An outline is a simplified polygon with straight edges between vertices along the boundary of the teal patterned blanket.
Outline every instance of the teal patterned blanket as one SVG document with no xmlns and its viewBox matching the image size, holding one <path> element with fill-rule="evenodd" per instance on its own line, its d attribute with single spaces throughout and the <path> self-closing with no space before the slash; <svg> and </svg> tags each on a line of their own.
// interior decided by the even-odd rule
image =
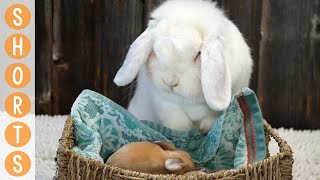
<svg viewBox="0 0 320 180">
<path fill-rule="evenodd" d="M 266 158 L 266 145 L 263 125 L 263 121 L 260 109 L 255 93 L 247 88 L 243 88 L 237 95 L 233 96 L 230 106 L 220 114 L 207 135 L 203 135 L 196 128 L 186 132 L 172 130 L 150 121 L 140 121 L 125 109 L 104 96 L 95 92 L 88 90 L 84 90 L 78 97 L 72 106 L 71 115 L 74 121 L 74 132 L 76 145 L 73 149 L 77 152 L 87 157 L 101 161 L 124 145 L 131 142 L 144 141 L 154 142 L 157 141 L 165 141 L 173 143 L 176 147 L 189 152 L 197 166 L 205 167 L 211 170 L 229 169 L 246 165 Z"/>
</svg>

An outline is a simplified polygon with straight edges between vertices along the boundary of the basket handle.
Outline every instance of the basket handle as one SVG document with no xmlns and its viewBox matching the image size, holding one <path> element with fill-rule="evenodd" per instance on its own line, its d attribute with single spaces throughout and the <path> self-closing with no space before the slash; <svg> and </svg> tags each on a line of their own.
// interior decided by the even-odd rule
<svg viewBox="0 0 320 180">
<path fill-rule="evenodd" d="M 264 120 L 264 127 L 266 131 L 268 131 L 270 136 L 277 142 L 279 147 L 280 153 L 284 153 L 283 154 L 288 156 L 292 156 L 292 150 L 291 148 L 286 141 L 281 138 L 271 126 L 272 125 L 268 124 L 266 120 Z"/>
</svg>

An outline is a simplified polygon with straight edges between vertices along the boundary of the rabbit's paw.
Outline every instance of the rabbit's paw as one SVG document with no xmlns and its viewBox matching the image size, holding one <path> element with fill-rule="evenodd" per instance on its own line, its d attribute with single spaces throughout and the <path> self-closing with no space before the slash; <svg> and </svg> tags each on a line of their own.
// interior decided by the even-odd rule
<svg viewBox="0 0 320 180">
<path fill-rule="evenodd" d="M 211 128 L 213 124 L 214 121 L 212 117 L 208 118 L 206 118 L 200 121 L 199 128 L 201 133 L 203 134 L 207 134 Z"/>
</svg>

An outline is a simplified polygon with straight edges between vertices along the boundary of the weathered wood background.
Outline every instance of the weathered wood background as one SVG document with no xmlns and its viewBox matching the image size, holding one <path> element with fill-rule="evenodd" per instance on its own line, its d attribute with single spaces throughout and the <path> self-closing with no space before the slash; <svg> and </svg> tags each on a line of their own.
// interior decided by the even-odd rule
<svg viewBox="0 0 320 180">
<path fill-rule="evenodd" d="M 36 7 L 36 43 L 36 113 L 41 114 L 68 114 L 73 101 L 82 90 L 88 88 L 100 92 L 124 106 L 128 103 L 130 88 L 117 88 L 112 81 L 124 58 L 130 44 L 145 28 L 149 12 L 161 2 L 156 0 L 36 0 Z M 250 87 L 257 92 L 264 116 L 275 127 L 291 127 L 299 129 L 320 129 L 320 0 L 218 0 L 219 5 L 226 10 L 227 14 L 240 29 L 251 48 L 255 64 L 253 76 Z"/>
</svg>

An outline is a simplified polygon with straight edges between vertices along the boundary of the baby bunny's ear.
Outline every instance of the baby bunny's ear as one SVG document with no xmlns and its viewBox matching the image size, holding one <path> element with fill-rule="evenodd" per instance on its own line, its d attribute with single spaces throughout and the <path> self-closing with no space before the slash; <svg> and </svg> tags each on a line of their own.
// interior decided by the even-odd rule
<svg viewBox="0 0 320 180">
<path fill-rule="evenodd" d="M 228 65 L 226 61 L 226 56 L 222 37 L 216 36 L 209 36 L 204 42 L 202 46 L 201 59 L 201 80 L 203 92 L 207 103 L 213 110 L 217 111 L 221 111 L 225 109 L 229 106 L 231 99 L 231 76 L 230 71 Z"/>
<path fill-rule="evenodd" d="M 132 82 L 137 75 L 141 67 L 147 60 L 152 50 L 152 47 L 153 41 L 151 37 L 150 29 L 148 27 L 131 45 L 127 54 L 124 62 L 122 66 L 117 73 L 114 79 L 115 84 L 119 86 L 124 86 Z"/>
<path fill-rule="evenodd" d="M 175 146 L 173 144 L 166 142 L 153 142 L 162 148 L 164 150 L 174 151 L 177 150 Z"/>
<path fill-rule="evenodd" d="M 185 166 L 183 161 L 181 159 L 177 158 L 176 159 L 170 158 L 171 159 L 167 159 L 165 162 L 165 168 L 170 171 L 173 172 L 178 171 L 184 168 L 184 166 Z"/>
</svg>

